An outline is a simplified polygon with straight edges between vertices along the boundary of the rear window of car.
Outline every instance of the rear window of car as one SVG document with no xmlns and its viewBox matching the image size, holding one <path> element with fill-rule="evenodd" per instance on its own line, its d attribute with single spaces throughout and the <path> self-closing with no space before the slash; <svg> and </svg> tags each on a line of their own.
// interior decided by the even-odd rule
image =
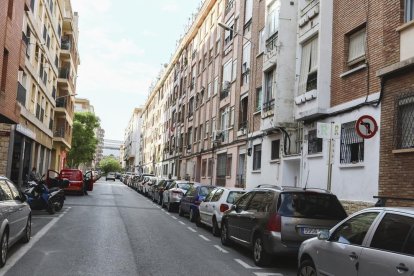
<svg viewBox="0 0 414 276">
<path fill-rule="evenodd" d="M 188 190 L 190 188 L 190 184 L 188 183 L 179 183 L 177 184 L 178 188 L 185 190 Z"/>
<path fill-rule="evenodd" d="M 230 204 L 234 204 L 234 202 L 235 202 L 246 192 L 240 191 L 231 191 L 228 196 L 226 202 Z"/>
<path fill-rule="evenodd" d="M 215 188 L 213 187 L 201 187 L 199 193 L 200 196 L 206 196 Z"/>
<path fill-rule="evenodd" d="M 290 217 L 322 219 L 341 220 L 347 217 L 347 215 L 343 207 L 335 195 L 307 192 L 302 192 L 298 193 L 292 192 L 294 193 L 281 193 L 279 203 L 278 213 L 284 216 Z"/>
</svg>

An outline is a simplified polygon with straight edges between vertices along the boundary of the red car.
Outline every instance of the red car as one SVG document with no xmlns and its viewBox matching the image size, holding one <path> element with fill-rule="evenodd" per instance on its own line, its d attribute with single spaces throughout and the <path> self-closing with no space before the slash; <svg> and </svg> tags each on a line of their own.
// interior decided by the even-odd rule
<svg viewBox="0 0 414 276">
<path fill-rule="evenodd" d="M 53 170 L 48 170 L 46 181 L 48 187 L 53 187 L 55 182 L 64 179 L 69 179 L 69 185 L 63 189 L 69 192 L 77 192 L 83 195 L 84 193 L 84 185 L 87 185 L 87 191 L 92 191 L 95 180 L 93 176 L 93 171 L 87 171 L 84 175 L 81 170 L 75 169 L 64 169 L 59 173 Z"/>
</svg>

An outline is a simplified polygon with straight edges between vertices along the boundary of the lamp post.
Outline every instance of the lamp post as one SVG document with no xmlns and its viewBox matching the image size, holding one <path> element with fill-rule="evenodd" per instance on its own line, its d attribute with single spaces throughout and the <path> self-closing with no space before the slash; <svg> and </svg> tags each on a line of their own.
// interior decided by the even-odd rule
<svg viewBox="0 0 414 276">
<path fill-rule="evenodd" d="M 249 42 L 256 48 L 256 46 L 254 42 L 253 41 L 242 34 L 234 30 L 229 26 L 221 22 L 218 22 L 218 26 L 219 26 L 225 30 L 230 31 L 236 34 L 241 36 L 243 38 Z"/>
<path fill-rule="evenodd" d="M 78 94 L 74 93 L 76 94 L 69 94 L 61 96 L 55 98 L 55 101 L 61 98 L 70 97 L 71 96 L 75 96 Z"/>
</svg>

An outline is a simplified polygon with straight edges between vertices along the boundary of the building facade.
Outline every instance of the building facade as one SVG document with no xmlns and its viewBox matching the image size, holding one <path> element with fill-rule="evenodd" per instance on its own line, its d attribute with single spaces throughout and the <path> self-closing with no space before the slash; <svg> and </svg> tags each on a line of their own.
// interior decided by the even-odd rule
<svg viewBox="0 0 414 276">
<path fill-rule="evenodd" d="M 140 169 L 140 157 L 139 148 L 141 136 L 142 122 L 141 116 L 142 114 L 142 108 L 135 108 L 129 122 L 127 127 L 125 130 L 125 135 L 123 149 L 123 158 L 122 156 L 123 163 L 123 167 L 126 171 L 133 172 L 138 172 Z"/>
<path fill-rule="evenodd" d="M 18 0 L 20 1 L 1 1 L 0 6 L 0 59 L 1 63 L 0 72 L 0 175 L 5 175 L 10 177 L 11 171 L 11 160 L 13 152 L 13 144 L 16 126 L 19 122 L 20 110 L 20 105 L 17 103 L 25 98 L 26 90 L 21 84 L 21 78 L 24 65 L 24 61 L 27 45 L 22 38 L 21 29 L 22 31 L 24 13 L 29 9 L 29 1 Z M 22 156 L 16 156 L 17 159 Z"/>
</svg>

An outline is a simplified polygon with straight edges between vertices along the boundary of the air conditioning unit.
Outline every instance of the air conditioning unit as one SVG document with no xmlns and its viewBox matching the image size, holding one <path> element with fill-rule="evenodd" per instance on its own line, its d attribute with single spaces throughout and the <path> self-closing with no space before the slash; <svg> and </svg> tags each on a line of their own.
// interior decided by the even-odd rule
<svg viewBox="0 0 414 276">
<path fill-rule="evenodd" d="M 231 86 L 231 82 L 229 81 L 225 81 L 223 84 L 223 89 L 224 91 L 228 91 L 229 90 Z"/>
<path fill-rule="evenodd" d="M 217 131 L 212 135 L 214 135 L 213 138 L 214 142 L 218 143 L 216 142 L 220 143 L 224 141 L 224 135 L 222 131 Z"/>
</svg>

